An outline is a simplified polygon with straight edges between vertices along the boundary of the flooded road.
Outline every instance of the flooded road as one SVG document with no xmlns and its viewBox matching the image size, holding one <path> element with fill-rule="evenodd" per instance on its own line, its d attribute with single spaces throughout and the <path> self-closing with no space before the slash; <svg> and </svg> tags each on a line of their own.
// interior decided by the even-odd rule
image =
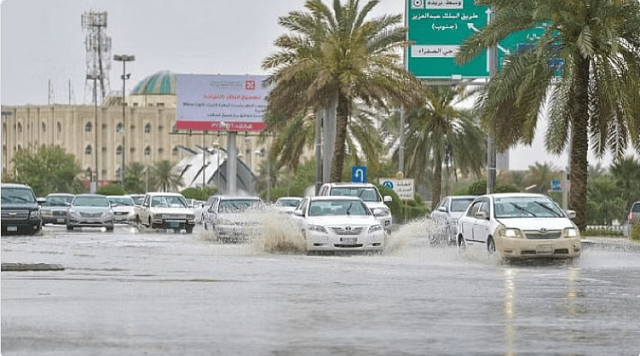
<svg viewBox="0 0 640 356">
<path fill-rule="evenodd" d="M 2 263 L 50 263 L 64 265 L 65 271 L 2 272 L 2 355 L 463 355 L 640 355 L 640 251 L 636 248 L 596 244 L 586 249 L 578 260 L 529 263 L 506 263 L 477 250 L 460 253 L 454 247 L 432 247 L 420 233 L 426 229 L 420 222 L 391 234 L 387 251 L 380 255 L 308 256 L 300 250 L 298 238 L 282 231 L 267 230 L 261 243 L 230 245 L 213 242 L 210 235 L 198 226 L 192 235 L 139 230 L 119 225 L 112 234 L 92 228 L 69 232 L 62 226 L 46 226 L 42 236 L 2 236 Z"/>
</svg>

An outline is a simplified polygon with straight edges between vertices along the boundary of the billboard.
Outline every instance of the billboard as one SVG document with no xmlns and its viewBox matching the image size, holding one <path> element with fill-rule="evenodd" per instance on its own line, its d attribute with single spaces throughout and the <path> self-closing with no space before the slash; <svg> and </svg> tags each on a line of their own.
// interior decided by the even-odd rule
<svg viewBox="0 0 640 356">
<path fill-rule="evenodd" d="M 267 104 L 266 98 L 269 92 L 269 88 L 264 88 L 262 84 L 267 76 L 235 75 L 205 75 L 181 74 L 176 77 L 177 106 L 177 117 L 176 128 L 189 130 L 238 131 L 262 131 L 266 126 L 263 119 L 266 112 Z"/>
</svg>

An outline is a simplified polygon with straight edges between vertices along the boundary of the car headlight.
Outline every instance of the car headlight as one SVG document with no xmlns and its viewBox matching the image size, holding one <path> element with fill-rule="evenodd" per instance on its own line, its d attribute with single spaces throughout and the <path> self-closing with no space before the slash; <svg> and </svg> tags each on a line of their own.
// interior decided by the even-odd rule
<svg viewBox="0 0 640 356">
<path fill-rule="evenodd" d="M 370 227 L 368 232 L 371 233 L 378 231 L 380 231 L 382 230 L 382 226 L 378 224 L 374 225 L 373 225 Z"/>
<path fill-rule="evenodd" d="M 379 217 L 381 217 L 389 215 L 389 209 L 385 207 L 383 208 L 374 208 L 373 210 L 374 216 Z"/>
<path fill-rule="evenodd" d="M 30 211 L 29 218 L 39 218 L 40 216 L 40 210 L 32 210 L 34 211 Z"/>
<path fill-rule="evenodd" d="M 501 237 L 508 238 L 523 238 L 523 234 L 522 234 L 521 230 L 512 228 L 504 228 L 504 227 L 499 230 L 499 234 Z"/>
<path fill-rule="evenodd" d="M 326 229 L 322 226 L 316 225 L 309 225 L 308 228 L 309 231 L 313 231 L 327 234 L 328 233 Z"/>
<path fill-rule="evenodd" d="M 567 238 L 578 237 L 579 235 L 579 231 L 575 228 L 566 228 L 564 231 L 564 237 Z"/>
<path fill-rule="evenodd" d="M 153 214 L 152 217 L 152 219 L 156 220 L 157 219 L 159 220 L 163 218 L 163 215 L 161 214 Z"/>
<path fill-rule="evenodd" d="M 69 209 L 69 211 L 68 212 L 70 216 L 76 217 L 80 217 L 79 213 L 77 211 L 73 209 Z"/>
<path fill-rule="evenodd" d="M 111 217 L 113 216 L 113 212 L 111 210 L 107 210 L 103 212 L 102 217 L 106 218 Z"/>
</svg>

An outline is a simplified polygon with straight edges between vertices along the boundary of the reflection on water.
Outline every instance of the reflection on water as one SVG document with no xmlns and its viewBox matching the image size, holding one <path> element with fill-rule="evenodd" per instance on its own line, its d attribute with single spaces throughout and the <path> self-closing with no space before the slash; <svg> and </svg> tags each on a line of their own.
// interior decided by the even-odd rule
<svg viewBox="0 0 640 356">
<path fill-rule="evenodd" d="M 515 303 L 516 299 L 516 278 L 518 270 L 511 268 L 504 268 L 504 313 L 506 321 L 505 335 L 507 350 L 506 356 L 515 356 L 515 350 L 517 330 L 515 325 L 516 309 Z"/>
</svg>

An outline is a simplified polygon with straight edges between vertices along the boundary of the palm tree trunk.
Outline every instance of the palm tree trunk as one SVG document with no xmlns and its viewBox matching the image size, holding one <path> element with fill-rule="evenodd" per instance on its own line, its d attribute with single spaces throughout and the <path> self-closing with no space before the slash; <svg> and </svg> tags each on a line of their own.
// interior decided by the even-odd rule
<svg viewBox="0 0 640 356">
<path fill-rule="evenodd" d="M 442 156 L 439 152 L 435 152 L 434 163 L 434 170 L 432 182 L 432 204 L 431 209 L 433 210 L 440 201 L 441 190 L 442 174 Z"/>
<path fill-rule="evenodd" d="M 576 211 L 576 217 L 574 221 L 582 232 L 586 227 L 586 201 L 588 170 L 588 161 L 587 157 L 588 149 L 588 96 L 589 74 L 589 62 L 588 58 L 580 58 L 577 63 L 578 69 L 574 84 L 575 95 L 572 102 L 573 112 L 573 129 L 572 136 L 570 178 L 571 185 L 570 194 L 570 208 Z"/>
<path fill-rule="evenodd" d="M 345 156 L 347 127 L 350 111 L 349 113 L 350 102 L 342 95 L 338 95 L 338 100 L 336 120 L 336 132 L 334 148 L 334 154 L 332 158 L 330 180 L 332 182 L 342 182 L 342 174 Z"/>
</svg>

